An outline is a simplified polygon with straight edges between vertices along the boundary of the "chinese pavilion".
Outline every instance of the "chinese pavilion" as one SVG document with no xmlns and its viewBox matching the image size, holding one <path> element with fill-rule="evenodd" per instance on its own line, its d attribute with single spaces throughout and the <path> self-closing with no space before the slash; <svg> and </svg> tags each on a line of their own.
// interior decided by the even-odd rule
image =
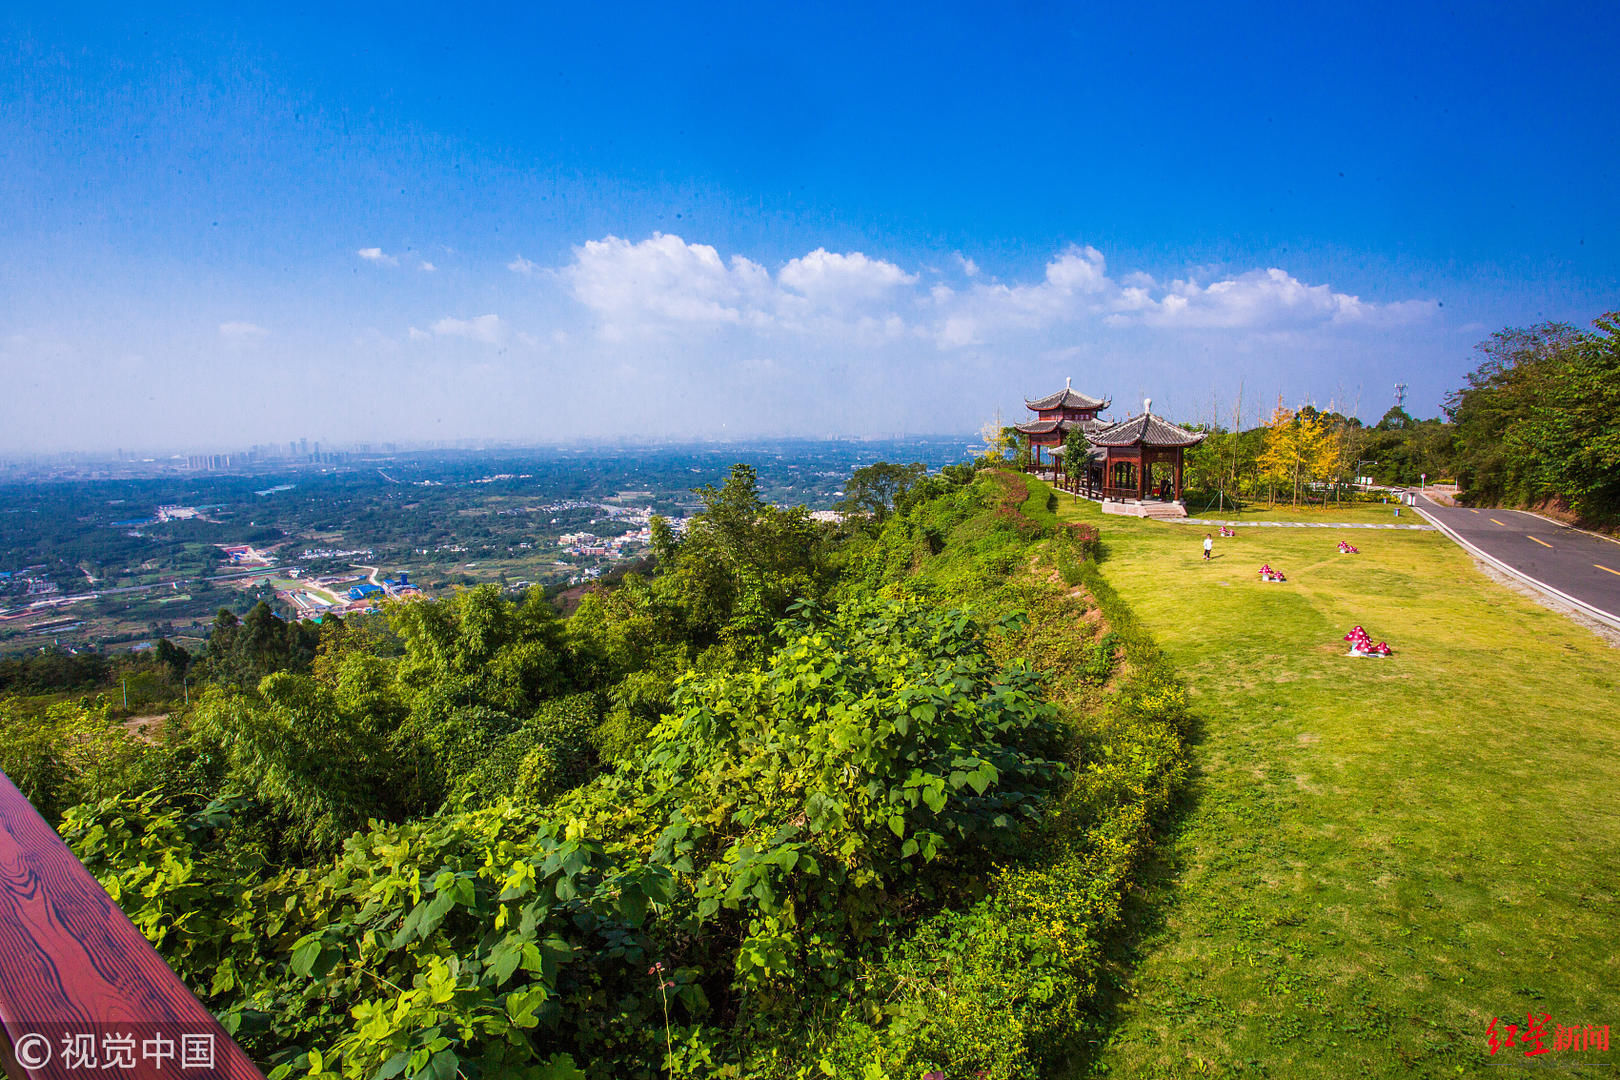
<svg viewBox="0 0 1620 1080">
<path fill-rule="evenodd" d="M 1106 425 L 1097 420 L 1096 414 L 1110 405 L 1110 400 L 1091 398 L 1072 390 L 1072 379 L 1067 379 L 1063 390 L 1036 400 L 1026 399 L 1026 407 L 1037 413 L 1037 419 L 1015 426 L 1016 430 L 1028 439 L 1033 455 L 1033 465 L 1036 471 L 1046 469 L 1055 470 L 1055 459 L 1061 456 L 1060 450 L 1069 431 L 1078 426 L 1083 432 Z M 1048 451 L 1048 460 L 1042 461 L 1042 450 Z"/>
<path fill-rule="evenodd" d="M 1173 471 L 1173 501 L 1180 504 L 1183 491 L 1184 451 L 1204 440 L 1205 433 L 1189 431 L 1152 414 L 1149 398 L 1144 400 L 1144 413 L 1085 434 L 1093 449 L 1093 460 L 1101 458 L 1101 497 L 1142 501 L 1152 495 L 1152 466 L 1158 463 L 1170 465 Z M 1161 496 L 1169 493 L 1171 477 L 1166 477 Z"/>
<path fill-rule="evenodd" d="M 1151 398 L 1144 400 L 1144 413 L 1113 423 L 1097 419 L 1097 413 L 1111 404 L 1108 400 L 1091 398 L 1074 391 L 1069 379 L 1063 391 L 1035 400 L 1026 400 L 1026 406 L 1037 414 L 1037 418 L 1014 428 L 1028 439 L 1033 455 L 1031 471 L 1051 471 L 1053 479 L 1072 491 L 1106 503 L 1110 500 L 1144 502 L 1153 497 L 1179 505 L 1183 495 L 1184 451 L 1202 441 L 1206 434 L 1181 428 L 1151 413 Z M 1091 448 L 1085 461 L 1064 461 L 1064 443 L 1069 430 L 1080 429 Z M 1170 467 L 1155 494 L 1153 470 L 1159 463 Z"/>
</svg>

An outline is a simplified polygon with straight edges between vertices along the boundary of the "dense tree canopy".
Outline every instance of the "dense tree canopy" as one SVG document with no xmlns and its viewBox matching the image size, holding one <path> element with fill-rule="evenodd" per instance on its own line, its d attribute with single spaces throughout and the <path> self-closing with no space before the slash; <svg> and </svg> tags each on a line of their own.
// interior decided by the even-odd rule
<svg viewBox="0 0 1620 1080">
<path fill-rule="evenodd" d="M 1620 517 L 1620 313 L 1610 313 L 1596 319 L 1590 332 L 1560 323 L 1546 323 L 1525 329 L 1504 329 L 1478 347 L 1485 358 L 1468 376 L 1464 387 L 1449 397 L 1447 405 L 1455 430 L 1459 479 L 1471 497 L 1482 502 L 1507 501 L 1528 504 L 1551 500 L 1567 503 L 1576 513 L 1603 521 Z"/>
<path fill-rule="evenodd" d="M 284 619 L 262 600 L 240 620 L 229 609 L 221 609 L 213 622 L 204 661 L 209 678 L 241 689 L 253 685 L 265 675 L 284 670 L 307 671 L 314 658 L 320 639 L 320 628 L 312 623 Z"/>
</svg>

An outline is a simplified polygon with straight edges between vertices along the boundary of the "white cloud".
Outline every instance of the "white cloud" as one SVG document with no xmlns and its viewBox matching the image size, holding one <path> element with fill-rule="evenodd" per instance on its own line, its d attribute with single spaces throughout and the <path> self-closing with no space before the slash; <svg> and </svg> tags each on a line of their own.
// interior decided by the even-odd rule
<svg viewBox="0 0 1620 1080">
<path fill-rule="evenodd" d="M 638 244 L 613 236 L 581 245 L 562 274 L 576 300 L 593 310 L 602 321 L 598 331 L 610 339 L 677 327 L 738 327 L 820 335 L 837 334 L 865 339 L 888 338 L 904 332 L 906 323 L 892 308 L 894 302 L 914 302 L 908 291 L 919 279 L 895 264 L 857 252 L 837 253 L 819 249 L 789 261 L 775 276 L 762 265 L 739 255 L 725 261 L 713 246 L 688 243 L 677 235 L 656 234 Z"/>
<path fill-rule="evenodd" d="M 1132 303 L 1121 306 L 1110 321 L 1117 324 L 1138 321 L 1151 326 L 1229 329 L 1270 329 L 1359 322 L 1403 323 L 1433 312 L 1433 302 L 1413 300 L 1384 304 L 1371 303 L 1324 285 L 1308 285 L 1278 268 L 1251 271 L 1202 285 L 1190 280 L 1175 280 L 1164 286 L 1155 300 L 1149 287 L 1127 289 Z"/>
<path fill-rule="evenodd" d="M 1399 324 L 1422 318 L 1436 310 L 1431 301 L 1409 300 L 1385 304 L 1372 303 L 1323 285 L 1308 285 L 1280 269 L 1253 270 L 1203 283 L 1191 278 L 1161 282 L 1145 272 L 1133 271 L 1116 280 L 1108 274 L 1104 256 L 1093 247 L 1072 247 L 1048 263 L 1043 282 L 1025 285 L 978 284 L 955 303 L 936 325 L 936 340 L 945 348 L 981 343 L 1008 329 L 1038 329 L 1096 318 L 1109 327 L 1143 326 L 1168 329 L 1208 329 L 1256 331 L 1356 323 Z"/>
<path fill-rule="evenodd" d="M 1176 280 L 1170 283 L 1156 302 L 1143 290 L 1142 302 L 1134 308 L 1148 324 L 1196 327 L 1234 328 L 1353 319 L 1366 315 L 1368 306 L 1354 296 L 1335 292 L 1327 285 L 1309 286 L 1278 268 L 1251 271 L 1202 286 L 1193 281 Z"/>
<path fill-rule="evenodd" d="M 419 270 L 426 272 L 433 272 L 437 270 L 437 267 L 430 261 L 423 260 L 419 264 Z"/>
<path fill-rule="evenodd" d="M 393 266 L 398 266 L 398 258 L 386 254 L 379 246 L 357 249 L 356 254 L 363 259 L 380 265 Z"/>
<path fill-rule="evenodd" d="M 780 284 L 805 296 L 814 302 L 846 303 L 882 299 L 898 286 L 916 284 L 918 277 L 887 261 L 870 258 L 859 252 L 847 254 L 831 253 L 821 247 L 805 256 L 789 261 L 776 276 Z"/>
<path fill-rule="evenodd" d="M 508 332 L 507 326 L 497 314 L 488 314 L 466 319 L 460 319 L 447 316 L 436 321 L 431 328 L 433 333 L 439 336 L 458 337 L 488 344 L 499 344 L 505 340 Z"/>
<path fill-rule="evenodd" d="M 421 341 L 430 339 L 432 335 L 426 331 L 424 331 L 415 326 L 411 326 L 408 330 L 408 339 L 414 341 Z"/>
<path fill-rule="evenodd" d="M 934 335 L 941 347 L 952 348 L 982 343 L 1007 330 L 1035 330 L 1098 312 L 1104 305 L 1104 296 L 1113 286 L 1106 273 L 1105 259 L 1095 247 L 1070 247 L 1047 264 L 1043 281 L 1019 285 L 978 283 L 952 300 L 936 324 Z"/>
<path fill-rule="evenodd" d="M 605 329 L 619 333 L 658 324 L 712 325 L 739 324 L 768 325 L 774 287 L 766 268 L 741 256 L 734 256 L 728 266 L 712 246 L 687 243 L 677 236 L 658 234 L 636 244 L 612 235 L 576 248 L 574 262 L 563 271 L 573 296 L 607 321 Z"/>
<path fill-rule="evenodd" d="M 229 321 L 220 324 L 218 328 L 220 335 L 230 341 L 243 342 L 261 339 L 267 336 L 269 332 L 266 328 L 250 322 L 240 321 Z"/>
<path fill-rule="evenodd" d="M 525 258 L 519 254 L 511 261 L 506 264 L 507 269 L 520 274 L 531 275 L 539 269 L 538 264 Z"/>
<path fill-rule="evenodd" d="M 1434 310 L 1432 302 L 1411 300 L 1379 305 L 1321 284 L 1308 284 L 1277 268 L 1257 269 L 1203 281 L 1194 276 L 1162 281 L 1140 270 L 1113 277 L 1102 252 L 1091 246 L 1071 246 L 1050 259 L 1039 280 L 1010 284 L 979 279 L 979 266 L 957 252 L 967 283 L 958 290 L 859 251 L 840 253 L 820 248 L 786 262 L 776 273 L 739 254 L 725 260 L 715 248 L 665 233 L 635 243 L 612 235 L 580 246 L 560 274 L 575 299 L 596 314 L 598 335 L 610 340 L 689 329 L 743 328 L 810 339 L 847 340 L 870 344 L 921 336 L 946 350 L 1008 341 L 1085 323 L 1106 327 L 1262 332 L 1360 323 L 1382 325 L 1418 320 Z"/>
</svg>

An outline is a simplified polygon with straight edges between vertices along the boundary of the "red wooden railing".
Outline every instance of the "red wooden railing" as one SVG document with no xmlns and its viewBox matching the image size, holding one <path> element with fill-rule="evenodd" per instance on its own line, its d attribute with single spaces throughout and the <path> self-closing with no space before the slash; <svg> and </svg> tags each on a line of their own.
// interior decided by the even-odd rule
<svg viewBox="0 0 1620 1080">
<path fill-rule="evenodd" d="M 12 1080 L 89 1080 L 263 1080 L 260 1071 L 181 981 L 9 779 L 0 772 L 0 1065 Z"/>
</svg>

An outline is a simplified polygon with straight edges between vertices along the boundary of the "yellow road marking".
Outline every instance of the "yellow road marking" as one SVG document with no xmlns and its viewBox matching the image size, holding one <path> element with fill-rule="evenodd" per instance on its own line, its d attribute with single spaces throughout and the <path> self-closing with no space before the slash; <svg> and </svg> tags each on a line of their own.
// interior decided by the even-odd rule
<svg viewBox="0 0 1620 1080">
<path fill-rule="evenodd" d="M 1494 523 L 1505 527 L 1505 523 L 1504 523 L 1493 517 L 1493 518 L 1488 519 Z"/>
<path fill-rule="evenodd" d="M 1527 536 L 1527 538 L 1547 548 L 1551 549 L 1553 546 L 1533 536 Z"/>
<path fill-rule="evenodd" d="M 1479 513 L 1479 511 L 1470 506 L 1467 511 L 1471 514 L 1475 514 Z"/>
<path fill-rule="evenodd" d="M 1592 564 L 1597 568 L 1613 574 L 1620 575 L 1620 571 L 1618 571 L 1600 564 Z"/>
</svg>

